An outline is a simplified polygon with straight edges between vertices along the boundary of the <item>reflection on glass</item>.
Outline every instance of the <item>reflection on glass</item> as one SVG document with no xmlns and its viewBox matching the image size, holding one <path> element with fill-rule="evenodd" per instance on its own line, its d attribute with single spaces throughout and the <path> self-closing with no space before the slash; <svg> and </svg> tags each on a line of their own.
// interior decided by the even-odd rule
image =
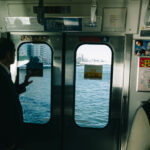
<svg viewBox="0 0 150 150">
<path fill-rule="evenodd" d="M 50 105 L 51 85 L 51 50 L 49 46 L 45 44 L 39 44 L 27 43 L 22 45 L 19 49 L 18 58 L 19 78 L 19 83 L 22 83 L 26 74 L 26 73 L 30 72 L 32 76 L 29 80 L 33 80 L 33 83 L 32 83 L 27 87 L 26 92 L 20 95 L 20 101 L 23 108 L 23 112 L 24 122 L 30 123 L 34 123 L 43 124 L 48 122 L 50 118 Z"/>
<path fill-rule="evenodd" d="M 103 128 L 108 124 L 109 116 L 109 109 L 110 93 L 111 71 L 111 66 L 112 54 L 111 50 L 108 46 L 104 45 L 96 45 L 84 44 L 79 47 L 77 51 L 76 64 L 76 73 L 75 94 L 75 123 L 81 127 Z M 91 71 L 93 71 L 92 78 L 85 78 L 85 72 L 84 67 L 89 65 L 93 66 L 97 66 L 92 70 L 90 67 Z M 100 71 L 102 68 L 102 78 L 97 78 L 93 78 L 93 74 L 97 71 L 94 69 L 98 67 L 98 66 L 101 66 Z M 97 77 L 97 73 L 96 76 Z"/>
</svg>

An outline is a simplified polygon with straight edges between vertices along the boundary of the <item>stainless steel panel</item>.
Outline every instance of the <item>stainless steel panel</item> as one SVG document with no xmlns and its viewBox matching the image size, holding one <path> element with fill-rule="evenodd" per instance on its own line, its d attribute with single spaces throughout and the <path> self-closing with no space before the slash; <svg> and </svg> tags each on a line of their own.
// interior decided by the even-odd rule
<svg viewBox="0 0 150 150">
<path fill-rule="evenodd" d="M 65 84 L 64 107 L 64 133 L 66 133 L 62 136 L 64 137 L 63 144 L 65 150 L 69 150 L 70 149 L 74 150 L 79 149 L 95 150 L 99 149 L 108 150 L 113 150 L 120 149 L 120 133 L 121 113 L 121 109 L 123 86 L 124 64 L 124 41 L 125 41 L 124 37 L 121 37 L 109 36 L 109 42 L 105 44 L 107 44 L 112 48 L 113 52 L 113 67 L 112 84 L 112 88 L 110 106 L 110 121 L 107 127 L 101 129 L 83 128 L 79 127 L 75 124 L 74 117 L 74 88 L 75 84 L 74 79 L 75 71 L 74 73 L 75 61 L 75 52 L 79 44 L 83 44 L 83 42 L 81 42 L 79 38 L 80 36 L 84 36 L 86 34 L 80 34 L 74 33 L 72 34 L 67 34 L 66 38 L 65 65 Z M 92 37 L 92 35 L 87 35 Z"/>
<path fill-rule="evenodd" d="M 123 92 L 122 107 L 121 106 L 122 110 L 122 114 L 121 117 L 122 121 L 120 122 L 122 122 L 121 127 L 122 125 L 121 134 L 121 148 L 122 150 L 126 150 L 127 143 L 128 139 L 128 123 L 129 107 L 129 92 L 130 88 L 129 86 L 130 74 L 131 64 L 132 48 L 132 39 L 133 39 L 132 35 L 126 35 L 125 42 L 124 60 L 124 79 L 123 88 Z"/>
<path fill-rule="evenodd" d="M 24 150 L 37 149 L 35 150 L 46 149 L 51 149 L 58 150 L 62 149 L 68 150 L 72 149 L 73 150 L 79 149 L 94 150 L 100 149 L 105 150 L 117 150 L 121 149 L 121 134 L 122 130 L 121 117 L 124 117 L 122 113 L 122 107 L 124 106 L 123 95 L 128 96 L 129 69 L 130 56 L 130 51 L 128 47 L 130 43 L 130 37 L 126 38 L 126 52 L 124 52 L 125 37 L 116 35 L 106 35 L 109 37 L 109 41 L 106 44 L 112 48 L 113 55 L 112 82 L 112 87 L 111 92 L 109 124 L 105 128 L 101 129 L 89 128 L 82 128 L 76 125 L 74 119 L 74 106 L 75 74 L 75 70 L 76 50 L 79 45 L 85 42 L 81 42 L 79 37 L 84 36 L 92 37 L 93 36 L 107 36 L 105 35 L 100 35 L 100 33 L 61 33 L 23 32 L 11 32 L 11 37 L 15 43 L 17 48 L 22 42 L 20 39 L 21 35 L 45 35 L 49 36 L 48 40 L 44 42 L 49 44 L 53 50 L 52 81 L 52 116 L 51 120 L 48 125 L 41 126 L 31 125 L 27 125 L 25 130 L 27 133 L 25 139 L 25 143 Z M 16 77 L 16 70 L 14 73 L 14 80 Z M 94 43 L 101 44 L 96 42 L 90 42 Z M 126 76 L 124 79 L 124 75 Z"/>
<path fill-rule="evenodd" d="M 42 125 L 32 124 L 24 124 L 24 129 L 25 133 L 23 139 L 24 137 L 24 142 L 23 149 L 26 150 L 36 150 L 47 149 L 60 150 L 61 144 L 61 134 L 60 136 L 61 128 L 61 121 L 62 123 L 61 117 L 62 109 L 61 111 L 62 95 L 62 35 L 57 33 L 57 34 L 40 33 L 28 32 L 29 33 L 17 32 L 15 33 L 11 33 L 11 38 L 14 42 L 17 50 L 20 45 L 21 44 L 25 42 L 34 42 L 36 41 L 29 40 L 21 41 L 21 35 L 44 35 L 48 36 L 48 39 L 43 42 L 47 43 L 51 47 L 53 54 L 52 58 L 53 58 L 51 71 L 52 69 L 52 76 L 51 83 L 52 81 L 51 92 L 51 118 L 49 123 L 47 124 Z M 13 70 L 12 71 L 13 76 L 14 80 L 15 81 L 17 73 L 17 65 L 15 65 Z M 17 52 L 16 55 L 17 57 Z"/>
</svg>

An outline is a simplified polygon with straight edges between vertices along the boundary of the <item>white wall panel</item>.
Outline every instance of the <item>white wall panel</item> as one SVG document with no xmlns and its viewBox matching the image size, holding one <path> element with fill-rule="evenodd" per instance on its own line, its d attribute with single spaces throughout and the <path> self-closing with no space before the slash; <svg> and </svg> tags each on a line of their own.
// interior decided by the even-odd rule
<svg viewBox="0 0 150 150">
<path fill-rule="evenodd" d="M 131 34 L 132 33 L 137 33 L 138 31 L 139 16 L 140 2 L 139 0 L 138 2 L 134 3 L 129 3 L 127 9 L 127 17 L 126 28 L 126 32 Z"/>
</svg>

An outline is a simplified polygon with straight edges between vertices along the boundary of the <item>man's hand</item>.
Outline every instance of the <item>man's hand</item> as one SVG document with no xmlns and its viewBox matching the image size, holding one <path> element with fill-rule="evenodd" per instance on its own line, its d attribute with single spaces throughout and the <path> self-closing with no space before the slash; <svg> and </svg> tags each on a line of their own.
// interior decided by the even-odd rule
<svg viewBox="0 0 150 150">
<path fill-rule="evenodd" d="M 25 87 L 32 83 L 34 81 L 29 81 L 29 79 L 31 76 L 31 74 L 26 74 L 24 82 Z"/>
</svg>

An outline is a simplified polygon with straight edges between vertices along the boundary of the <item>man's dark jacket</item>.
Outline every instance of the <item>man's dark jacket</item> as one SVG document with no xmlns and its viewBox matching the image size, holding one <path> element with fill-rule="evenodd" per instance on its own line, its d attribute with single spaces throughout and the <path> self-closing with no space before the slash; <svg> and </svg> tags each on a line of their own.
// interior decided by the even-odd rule
<svg viewBox="0 0 150 150">
<path fill-rule="evenodd" d="M 10 74 L 0 65 L 0 140 L 0 149 L 4 148 L 16 143 L 17 141 L 16 142 L 17 137 L 21 131 L 23 120 L 22 113 L 22 109 L 18 96 L 18 91 L 17 93 L 16 87 L 12 81 L 11 78 Z"/>
</svg>

